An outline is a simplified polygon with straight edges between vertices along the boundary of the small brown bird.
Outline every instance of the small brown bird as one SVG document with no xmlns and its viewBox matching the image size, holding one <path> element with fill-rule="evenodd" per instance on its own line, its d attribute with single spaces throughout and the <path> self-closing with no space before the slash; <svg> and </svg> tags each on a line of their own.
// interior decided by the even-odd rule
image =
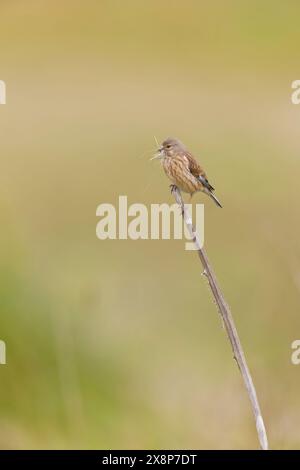
<svg viewBox="0 0 300 470">
<path fill-rule="evenodd" d="M 173 184 L 184 192 L 189 193 L 192 198 L 194 193 L 200 191 L 210 196 L 219 207 L 222 207 L 219 201 L 213 193 L 214 189 L 210 184 L 203 169 L 192 155 L 179 140 L 172 138 L 167 138 L 162 144 L 157 153 L 153 158 L 162 160 L 162 165 L 166 174 Z"/>
</svg>

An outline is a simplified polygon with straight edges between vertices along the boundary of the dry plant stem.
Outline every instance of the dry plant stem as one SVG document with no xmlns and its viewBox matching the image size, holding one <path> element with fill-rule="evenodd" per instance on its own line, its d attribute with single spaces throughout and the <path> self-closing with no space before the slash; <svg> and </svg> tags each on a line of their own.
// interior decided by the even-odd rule
<svg viewBox="0 0 300 470">
<path fill-rule="evenodd" d="M 216 276 L 211 266 L 205 251 L 200 244 L 198 236 L 193 226 L 191 216 L 185 207 L 179 188 L 172 186 L 172 192 L 176 201 L 180 205 L 185 223 L 196 247 L 200 259 L 204 269 L 203 274 L 207 277 L 209 284 L 211 290 L 218 307 L 220 313 L 229 339 L 231 344 L 234 356 L 243 378 L 252 407 L 255 419 L 258 436 L 261 448 L 268 451 L 268 443 L 267 436 L 263 420 L 254 385 L 252 379 L 238 335 L 230 309 L 226 302 L 218 284 Z"/>
</svg>

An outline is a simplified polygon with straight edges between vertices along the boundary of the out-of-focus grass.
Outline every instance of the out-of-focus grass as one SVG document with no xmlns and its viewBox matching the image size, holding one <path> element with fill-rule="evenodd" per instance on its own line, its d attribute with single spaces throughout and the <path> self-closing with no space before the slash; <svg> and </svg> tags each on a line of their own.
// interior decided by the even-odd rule
<svg viewBox="0 0 300 470">
<path fill-rule="evenodd" d="M 299 219 L 298 215 L 299 129 L 300 109 L 290 103 L 290 84 L 296 77 L 299 5 L 290 1 L 275 6 L 270 2 L 202 2 L 173 2 L 172 7 L 156 2 L 38 1 L 1 3 L 1 78 L 7 82 L 7 105 L 0 107 L 1 156 L 0 193 L 1 225 L 0 338 L 7 343 L 7 366 L 0 366 L 0 447 L 5 448 L 101 447 L 106 448 L 255 448 L 257 441 L 250 408 L 224 332 L 194 253 L 185 252 L 182 241 L 100 241 L 95 238 L 96 208 L 100 202 L 117 203 L 119 194 L 127 194 L 129 202 L 173 202 L 159 164 L 147 162 L 155 146 L 154 139 L 174 135 L 182 139 L 200 157 L 225 207 L 221 212 L 206 200 L 206 246 L 237 322 L 264 412 L 272 448 L 299 448 L 298 367 L 290 365 L 291 344 L 299 332 Z"/>
</svg>

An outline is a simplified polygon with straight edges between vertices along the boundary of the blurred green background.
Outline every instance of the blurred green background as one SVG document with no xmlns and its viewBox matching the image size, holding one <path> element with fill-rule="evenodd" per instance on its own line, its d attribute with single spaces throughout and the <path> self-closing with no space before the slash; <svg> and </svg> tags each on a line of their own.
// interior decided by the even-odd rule
<svg viewBox="0 0 300 470">
<path fill-rule="evenodd" d="M 300 366 L 291 365 L 291 342 L 300 337 L 300 223 L 299 219 L 300 107 L 291 103 L 291 82 L 299 78 L 299 3 L 294 1 L 205 1 L 26 0 L 0 2 L 1 79 L 7 84 L 7 104 L 0 107 L 0 207 L 1 227 L 0 338 L 7 343 L 7 365 L 0 366 L 0 448 L 257 448 L 258 443 L 250 405 L 226 336 L 195 253 L 184 251 L 184 241 L 101 241 L 96 238 L 96 207 L 103 202 L 117 204 L 119 194 L 127 194 L 129 203 L 173 203 L 166 178 L 158 162 L 148 162 L 155 148 L 154 135 L 160 141 L 170 135 L 180 138 L 199 157 L 225 208 L 221 210 L 198 194 L 193 203 L 205 201 L 206 247 L 233 313 L 257 389 L 272 448 L 300 448 L 299 423 Z"/>
</svg>

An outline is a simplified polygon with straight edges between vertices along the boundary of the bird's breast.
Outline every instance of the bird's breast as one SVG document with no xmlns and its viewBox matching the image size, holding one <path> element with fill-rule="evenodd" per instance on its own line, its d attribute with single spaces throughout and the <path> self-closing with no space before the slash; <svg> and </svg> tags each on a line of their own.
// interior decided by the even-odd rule
<svg viewBox="0 0 300 470">
<path fill-rule="evenodd" d="M 189 170 L 189 163 L 187 157 L 183 155 L 172 157 L 165 157 L 162 162 L 164 170 L 169 179 L 181 189 L 185 192 L 190 193 L 201 190 L 202 185 Z"/>
</svg>

